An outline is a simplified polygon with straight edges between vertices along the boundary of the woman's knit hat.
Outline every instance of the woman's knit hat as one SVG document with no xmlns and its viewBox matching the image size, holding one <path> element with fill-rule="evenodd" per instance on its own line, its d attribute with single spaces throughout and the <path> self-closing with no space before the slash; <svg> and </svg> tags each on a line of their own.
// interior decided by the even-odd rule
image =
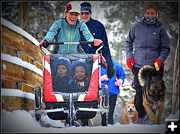
<svg viewBox="0 0 180 134">
<path fill-rule="evenodd" d="M 84 10 L 86 10 L 90 12 L 91 15 L 92 13 L 91 8 L 91 4 L 86 2 L 84 2 L 80 4 L 81 6 L 81 11 Z"/>
</svg>

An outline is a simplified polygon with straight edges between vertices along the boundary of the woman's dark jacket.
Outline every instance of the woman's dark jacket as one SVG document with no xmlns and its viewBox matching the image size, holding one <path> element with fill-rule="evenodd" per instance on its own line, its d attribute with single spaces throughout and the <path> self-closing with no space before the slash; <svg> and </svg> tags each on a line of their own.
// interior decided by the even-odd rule
<svg viewBox="0 0 180 134">
<path fill-rule="evenodd" d="M 149 65 L 153 66 L 154 62 L 154 60 L 158 59 L 164 62 L 165 60 L 168 56 L 170 52 L 169 39 L 169 38 L 166 31 L 162 25 L 157 19 L 157 22 L 156 23 L 152 25 L 147 25 L 149 24 L 145 23 L 144 18 L 140 20 L 140 22 L 135 23 L 131 29 L 128 35 L 125 46 L 126 48 L 126 59 L 133 58 L 135 62 L 134 67 L 140 68 L 144 65 Z"/>
</svg>

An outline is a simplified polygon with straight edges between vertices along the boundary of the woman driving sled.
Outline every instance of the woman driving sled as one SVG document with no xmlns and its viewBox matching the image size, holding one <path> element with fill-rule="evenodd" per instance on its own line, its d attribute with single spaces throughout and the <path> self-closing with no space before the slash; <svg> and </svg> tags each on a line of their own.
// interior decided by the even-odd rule
<svg viewBox="0 0 180 134">
<path fill-rule="evenodd" d="M 52 42 L 54 39 L 58 42 L 76 42 L 80 40 L 80 35 L 83 34 L 87 41 L 94 41 L 94 46 L 98 46 L 103 42 L 99 39 L 94 39 L 94 38 L 88 29 L 88 28 L 84 22 L 82 20 L 78 19 L 80 12 L 80 6 L 78 3 L 74 2 L 71 2 L 66 5 L 64 13 L 65 17 L 62 18 L 54 22 L 47 33 L 43 40 L 39 43 L 39 47 L 42 48 L 42 46 L 46 48 L 49 46 L 48 43 L 48 42 Z M 56 45 L 54 49 L 53 53 L 57 54 L 68 53 L 79 53 L 78 50 L 78 44 L 65 44 L 63 45 Z"/>
</svg>

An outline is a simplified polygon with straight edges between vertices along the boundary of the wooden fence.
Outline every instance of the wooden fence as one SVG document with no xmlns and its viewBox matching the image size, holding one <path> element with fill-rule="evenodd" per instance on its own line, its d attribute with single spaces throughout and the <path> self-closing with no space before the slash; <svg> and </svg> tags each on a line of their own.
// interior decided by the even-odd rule
<svg viewBox="0 0 180 134">
<path fill-rule="evenodd" d="M 34 88 L 42 84 L 43 80 L 42 73 L 43 66 L 42 65 L 42 61 L 44 53 L 39 49 L 37 45 L 38 43 L 39 42 L 26 32 L 20 28 L 13 24 L 2 18 L 1 19 L 1 33 L 2 37 L 1 54 L 1 99 L 2 109 L 9 110 L 7 111 L 20 110 L 33 110 L 34 108 Z"/>
</svg>

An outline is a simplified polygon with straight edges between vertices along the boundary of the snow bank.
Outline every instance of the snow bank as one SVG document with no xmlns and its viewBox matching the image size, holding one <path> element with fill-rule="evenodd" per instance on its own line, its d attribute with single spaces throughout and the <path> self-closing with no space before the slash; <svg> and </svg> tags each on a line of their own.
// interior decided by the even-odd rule
<svg viewBox="0 0 180 134">
<path fill-rule="evenodd" d="M 34 112 L 32 111 L 29 112 L 23 111 L 18 110 L 13 112 L 9 112 L 5 110 L 2 110 L 2 131 L 5 132 L 37 132 L 50 133 L 48 132 L 55 133 L 55 132 L 62 133 L 108 133 L 161 133 L 165 132 L 165 126 L 164 124 L 158 125 L 145 125 L 131 124 L 127 124 L 127 125 L 116 123 L 118 124 L 113 125 L 109 125 L 106 127 L 101 126 L 85 127 L 64 127 L 64 125 L 58 121 L 51 120 L 48 118 L 44 119 L 43 118 L 44 122 L 50 123 L 51 121 L 53 125 L 57 127 L 57 126 L 62 128 L 44 127 L 42 127 L 35 119 L 33 115 L 34 115 Z"/>
<path fill-rule="evenodd" d="M 167 118 L 168 119 L 179 119 L 179 110 L 176 110 L 178 111 L 174 114 L 170 114 Z"/>
<path fill-rule="evenodd" d="M 21 66 L 38 74 L 42 76 L 43 76 L 43 71 L 42 70 L 38 68 L 34 65 L 22 60 L 23 59 L 18 58 L 14 56 L 12 56 L 8 54 L 1 53 L 1 59 L 8 62 Z M 6 69 L 5 65 L 4 67 L 3 65 L 3 69 Z"/>
<path fill-rule="evenodd" d="M 27 112 L 23 110 L 22 111 L 18 110 L 11 112 L 5 111 L 7 110 L 2 110 L 2 115 L 1 113 L 2 119 L 1 117 L 2 121 L 2 132 L 52 132 L 52 130 L 51 128 L 41 127 L 41 126 L 35 119 L 35 118 L 31 117 L 33 116 L 31 115 L 35 113 L 31 111 L 32 112 Z M 57 132 L 60 130 L 57 128 L 52 129 Z"/>
<path fill-rule="evenodd" d="M 17 89 L 13 89 L 1 88 L 1 96 L 7 96 L 20 97 L 29 99 L 34 100 L 35 100 L 35 95 L 32 93 L 23 92 L 22 90 Z"/>
</svg>

